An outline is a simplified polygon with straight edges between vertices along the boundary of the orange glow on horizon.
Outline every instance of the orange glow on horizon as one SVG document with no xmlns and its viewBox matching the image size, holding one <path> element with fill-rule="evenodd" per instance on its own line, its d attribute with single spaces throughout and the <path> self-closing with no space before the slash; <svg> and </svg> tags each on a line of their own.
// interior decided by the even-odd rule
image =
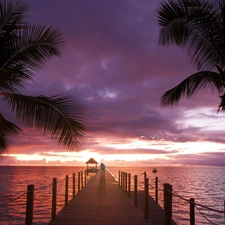
<svg viewBox="0 0 225 225">
<path fill-rule="evenodd" d="M 96 149 L 88 148 L 84 150 L 77 152 L 71 152 L 60 150 L 56 151 L 48 150 L 41 152 L 30 154 L 27 153 L 28 148 L 26 145 L 26 153 L 23 153 L 23 148 L 18 149 L 21 153 L 6 154 L 7 158 L 5 161 L 6 164 L 23 164 L 21 163 L 30 164 L 51 165 L 53 164 L 72 165 L 74 164 L 85 165 L 85 162 L 92 157 L 99 162 L 109 162 L 113 164 L 113 162 L 118 163 L 135 163 L 139 164 L 149 162 L 149 163 L 172 164 L 180 164 L 176 159 L 183 155 L 190 155 L 192 154 L 196 156 L 209 152 L 221 152 L 224 148 L 223 144 L 208 142 L 187 142 L 183 143 L 178 141 L 156 140 L 149 140 L 137 138 L 133 139 L 127 139 L 125 143 L 122 143 L 121 140 L 111 140 L 104 138 L 99 138 L 98 141 L 102 146 L 106 148 L 105 152 L 101 151 L 98 151 L 97 146 Z"/>
</svg>

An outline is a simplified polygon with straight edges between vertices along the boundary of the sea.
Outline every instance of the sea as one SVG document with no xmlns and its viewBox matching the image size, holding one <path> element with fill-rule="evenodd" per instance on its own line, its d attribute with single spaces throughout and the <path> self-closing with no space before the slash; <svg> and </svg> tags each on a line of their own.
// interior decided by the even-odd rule
<svg viewBox="0 0 225 225">
<path fill-rule="evenodd" d="M 118 167 L 106 167 L 115 179 L 118 179 L 119 170 L 131 174 L 131 184 L 133 184 L 133 179 L 134 175 L 138 175 L 138 190 L 143 190 L 144 172 L 149 179 L 149 191 L 151 196 L 155 199 L 155 177 L 158 177 L 158 202 L 163 208 L 163 184 L 168 183 L 172 185 L 173 194 L 172 199 L 173 203 L 172 208 L 172 219 L 179 225 L 189 225 L 190 198 L 194 198 L 195 204 L 195 225 L 214 224 L 225 224 L 224 214 L 225 186 L 225 167 L 207 166 L 160 166 L 156 167 L 157 173 L 151 171 L 155 168 L 151 166 L 141 167 L 128 167 L 124 166 Z M 69 200 L 72 199 L 72 177 L 74 172 L 77 179 L 78 172 L 84 171 L 87 167 L 69 166 L 71 167 L 57 166 L 0 166 L 0 225 L 25 225 L 25 219 L 27 186 L 33 184 L 35 189 L 34 192 L 34 202 L 33 225 L 43 225 L 48 223 L 51 218 L 52 184 L 53 178 L 57 178 L 57 212 L 59 212 L 65 203 L 65 176 L 69 175 Z M 88 175 L 87 180 L 92 179 Z"/>
</svg>

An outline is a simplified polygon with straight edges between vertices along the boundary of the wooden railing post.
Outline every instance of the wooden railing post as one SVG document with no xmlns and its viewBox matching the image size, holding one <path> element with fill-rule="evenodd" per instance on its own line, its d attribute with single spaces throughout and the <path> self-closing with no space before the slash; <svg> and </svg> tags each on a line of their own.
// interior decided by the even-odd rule
<svg viewBox="0 0 225 225">
<path fill-rule="evenodd" d="M 83 189 L 83 171 L 81 171 L 81 189 Z"/>
<path fill-rule="evenodd" d="M 118 184 L 120 187 L 120 171 L 119 169 L 118 176 Z"/>
<path fill-rule="evenodd" d="M 27 188 L 27 195 L 26 210 L 26 218 L 25 225 L 32 225 L 33 221 L 33 210 L 34 194 L 34 185 L 28 185 Z"/>
<path fill-rule="evenodd" d="M 124 172 L 123 175 L 123 189 L 125 192 L 125 187 L 126 185 L 125 186 L 126 182 L 126 178 L 125 180 L 126 174 L 126 172 Z"/>
<path fill-rule="evenodd" d="M 190 225 L 195 225 L 195 211 L 194 198 L 190 198 Z"/>
<path fill-rule="evenodd" d="M 143 182 L 145 186 L 145 181 L 147 177 L 146 174 L 146 172 L 144 172 L 144 179 Z"/>
<path fill-rule="evenodd" d="M 122 181 L 122 175 L 121 177 L 122 171 L 120 171 L 119 174 L 119 184 L 120 188 L 122 184 L 121 179 Z"/>
<path fill-rule="evenodd" d="M 73 173 L 73 197 L 75 197 L 76 190 L 75 189 L 75 173 Z"/>
<path fill-rule="evenodd" d="M 147 177 L 145 180 L 145 185 L 144 189 L 145 193 L 145 214 L 144 218 L 147 219 L 149 218 L 149 180 Z"/>
<path fill-rule="evenodd" d="M 87 182 L 87 174 L 85 170 L 84 172 L 85 176 L 84 177 L 84 186 L 86 186 Z"/>
<path fill-rule="evenodd" d="M 66 175 L 65 186 L 65 205 L 69 204 L 68 203 L 68 199 L 69 187 L 69 177 L 70 176 Z"/>
<path fill-rule="evenodd" d="M 69 204 L 68 203 L 68 175 L 66 175 L 65 184 L 65 205 Z"/>
<path fill-rule="evenodd" d="M 155 177 L 155 201 L 158 202 L 158 177 Z"/>
<path fill-rule="evenodd" d="M 51 219 L 55 219 L 56 217 L 56 206 L 57 190 L 57 178 L 53 178 L 52 187 L 52 212 Z"/>
<path fill-rule="evenodd" d="M 121 171 L 121 185 L 120 186 L 122 190 L 123 188 L 123 171 Z"/>
<path fill-rule="evenodd" d="M 127 181 L 127 173 L 125 173 L 125 194 L 127 194 L 127 186 L 128 188 Z"/>
<path fill-rule="evenodd" d="M 124 192 L 124 173 L 126 172 L 122 172 L 122 189 Z"/>
<path fill-rule="evenodd" d="M 80 192 L 80 172 L 78 172 L 78 192 Z"/>
<path fill-rule="evenodd" d="M 119 185 L 121 188 L 122 184 L 122 171 L 120 171 L 119 180 Z"/>
<path fill-rule="evenodd" d="M 164 211 L 164 225 L 171 225 L 172 213 L 172 185 L 168 184 L 169 183 L 164 183 Z"/>
<path fill-rule="evenodd" d="M 137 205 L 137 175 L 134 175 L 134 205 Z"/>
<path fill-rule="evenodd" d="M 130 198 L 131 188 L 131 175 L 129 172 L 128 177 L 128 198 Z"/>
</svg>

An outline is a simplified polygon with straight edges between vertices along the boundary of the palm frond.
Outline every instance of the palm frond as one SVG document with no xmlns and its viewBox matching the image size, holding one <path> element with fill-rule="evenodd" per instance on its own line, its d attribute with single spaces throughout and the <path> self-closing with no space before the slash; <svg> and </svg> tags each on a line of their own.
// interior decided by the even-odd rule
<svg viewBox="0 0 225 225">
<path fill-rule="evenodd" d="M 186 12 L 184 8 L 180 7 L 179 3 L 178 3 L 174 1 L 170 1 L 168 2 L 162 2 L 157 11 L 157 15 L 159 26 L 160 24 L 159 40 L 159 44 L 166 45 L 175 43 L 175 44 L 179 45 L 183 45 L 184 42 L 187 34 L 186 18 L 187 18 Z"/>
<path fill-rule="evenodd" d="M 23 0 L 4 0 L 0 2 L 0 33 L 2 37 L 4 33 L 5 34 L 11 34 L 20 29 L 24 29 L 24 25 L 26 24 L 25 20 L 29 7 L 28 2 L 27 2 Z"/>
<path fill-rule="evenodd" d="M 216 65 L 222 65 L 225 59 L 224 52 L 225 54 L 224 44 L 225 46 L 224 26 L 221 26 L 220 16 L 218 16 L 218 9 L 214 9 L 212 5 L 207 5 L 207 4 L 203 6 L 196 12 L 192 16 L 188 23 L 189 27 L 189 31 L 190 31 L 187 43 L 188 53 L 199 70 L 203 69 L 216 70 Z"/>
<path fill-rule="evenodd" d="M 55 27 L 41 25 L 31 24 L 26 21 L 25 20 L 26 13 L 29 7 L 28 3 L 27 3 L 22 0 L 6 0 L 0 2 L 0 78 L 0 90 L 3 92 L 14 92 L 19 93 L 25 86 L 25 82 L 33 79 L 35 69 L 40 67 L 53 56 L 60 56 L 60 48 L 64 40 L 61 33 Z"/>
<path fill-rule="evenodd" d="M 220 74 L 212 71 L 201 71 L 203 72 L 198 72 L 190 76 L 184 80 L 179 84 L 173 88 L 165 92 L 161 98 L 161 106 L 163 107 L 171 105 L 178 103 L 181 98 L 182 97 L 186 96 L 188 98 L 192 96 L 198 92 L 199 90 L 212 88 L 211 89 L 212 91 L 216 90 L 220 94 L 223 90 L 223 83 L 221 82 L 221 78 Z"/>
<path fill-rule="evenodd" d="M 70 149 L 74 149 L 78 150 L 81 144 L 81 140 L 83 139 L 85 131 L 86 130 L 83 124 L 83 115 L 82 111 L 80 107 L 72 98 L 68 97 L 53 96 L 53 97 L 40 96 L 36 97 L 19 95 L 20 94 L 11 94 L 9 93 L 4 95 L 4 99 L 9 105 L 13 112 L 15 112 L 18 118 L 30 125 L 44 132 L 49 132 L 53 138 L 58 140 L 58 143 Z"/>
<path fill-rule="evenodd" d="M 5 93 L 3 92 L 7 92 L 20 93 L 21 90 L 25 88 L 25 86 L 24 85 L 27 80 L 33 80 L 33 78 L 29 70 L 26 70 L 26 68 L 21 66 L 22 65 L 16 65 L 13 67 L 7 68 L 7 70 L 0 70 L 0 92 Z"/>
<path fill-rule="evenodd" d="M 21 0 L 14 1 L 12 0 L 4 0 L 6 1 L 1 1 L 0 8 L 0 58 L 1 56 L 0 65 L 0 69 L 5 62 L 8 57 L 11 53 L 12 44 L 14 43 L 15 39 L 18 39 L 18 31 L 22 29 L 26 29 L 27 24 L 28 24 L 25 18 L 27 12 L 29 7 L 27 3 Z"/>
<path fill-rule="evenodd" d="M 63 39 L 62 35 L 58 30 L 53 27 L 49 27 L 38 25 L 31 25 L 25 29 L 21 30 L 17 32 L 17 37 L 12 39 L 10 45 L 6 47 L 3 45 L 1 49 L 1 43 L 0 44 L 0 79 L 3 83 L 0 83 L 0 90 L 7 92 L 14 92 L 18 93 L 22 89 L 23 89 L 26 81 L 33 79 L 35 69 L 36 69 L 44 65 L 44 63 L 52 57 L 60 55 L 60 48 L 63 43 Z"/>
<path fill-rule="evenodd" d="M 198 70 L 216 70 L 216 65 L 223 66 L 225 59 L 225 38 L 224 25 L 222 13 L 222 2 L 224 8 L 225 1 L 220 1 L 186 0 L 170 0 L 172 1 L 162 3 L 158 10 L 158 22 L 160 26 L 159 39 L 159 44 L 166 45 L 175 44 L 182 47 L 187 47 L 188 54 L 191 58 L 193 63 L 197 66 Z"/>
<path fill-rule="evenodd" d="M 21 130 L 19 127 L 7 120 L 3 117 L 1 113 L 0 114 L 0 155 L 4 153 L 7 148 L 9 147 L 11 138 L 14 136 L 18 135 Z"/>
<path fill-rule="evenodd" d="M 19 64 L 26 68 L 30 68 L 32 70 L 36 69 L 40 67 L 53 56 L 60 56 L 60 50 L 64 41 L 63 34 L 55 28 L 50 26 L 50 27 L 42 25 L 30 24 L 27 28 L 19 31 L 18 38 L 14 39 L 14 43 L 10 46 L 14 46 L 13 50 L 10 55 L 10 56 L 7 60 L 2 67 L 2 69 L 12 66 L 16 64 Z"/>
</svg>

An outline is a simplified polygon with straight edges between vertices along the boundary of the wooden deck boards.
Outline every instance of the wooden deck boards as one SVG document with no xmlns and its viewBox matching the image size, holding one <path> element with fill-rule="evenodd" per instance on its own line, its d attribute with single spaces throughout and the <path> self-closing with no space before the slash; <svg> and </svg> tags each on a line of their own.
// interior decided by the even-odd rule
<svg viewBox="0 0 225 225">
<path fill-rule="evenodd" d="M 146 224 L 151 225 L 164 225 L 164 213 L 162 208 L 150 197 L 149 198 L 150 205 L 149 206 L 149 219 L 144 219 L 144 206 L 142 197 L 143 193 L 139 192 L 138 206 L 135 206 L 132 198 L 129 199 L 127 195 L 122 190 L 116 182 L 114 178 L 106 171 L 104 180 L 100 175 L 99 171 L 78 194 L 69 202 L 67 206 L 62 209 L 57 215 L 56 219 L 49 222 L 48 225 L 96 225 L 94 224 L 103 225 L 142 225 Z M 176 225 L 173 221 L 171 225 Z"/>
</svg>

